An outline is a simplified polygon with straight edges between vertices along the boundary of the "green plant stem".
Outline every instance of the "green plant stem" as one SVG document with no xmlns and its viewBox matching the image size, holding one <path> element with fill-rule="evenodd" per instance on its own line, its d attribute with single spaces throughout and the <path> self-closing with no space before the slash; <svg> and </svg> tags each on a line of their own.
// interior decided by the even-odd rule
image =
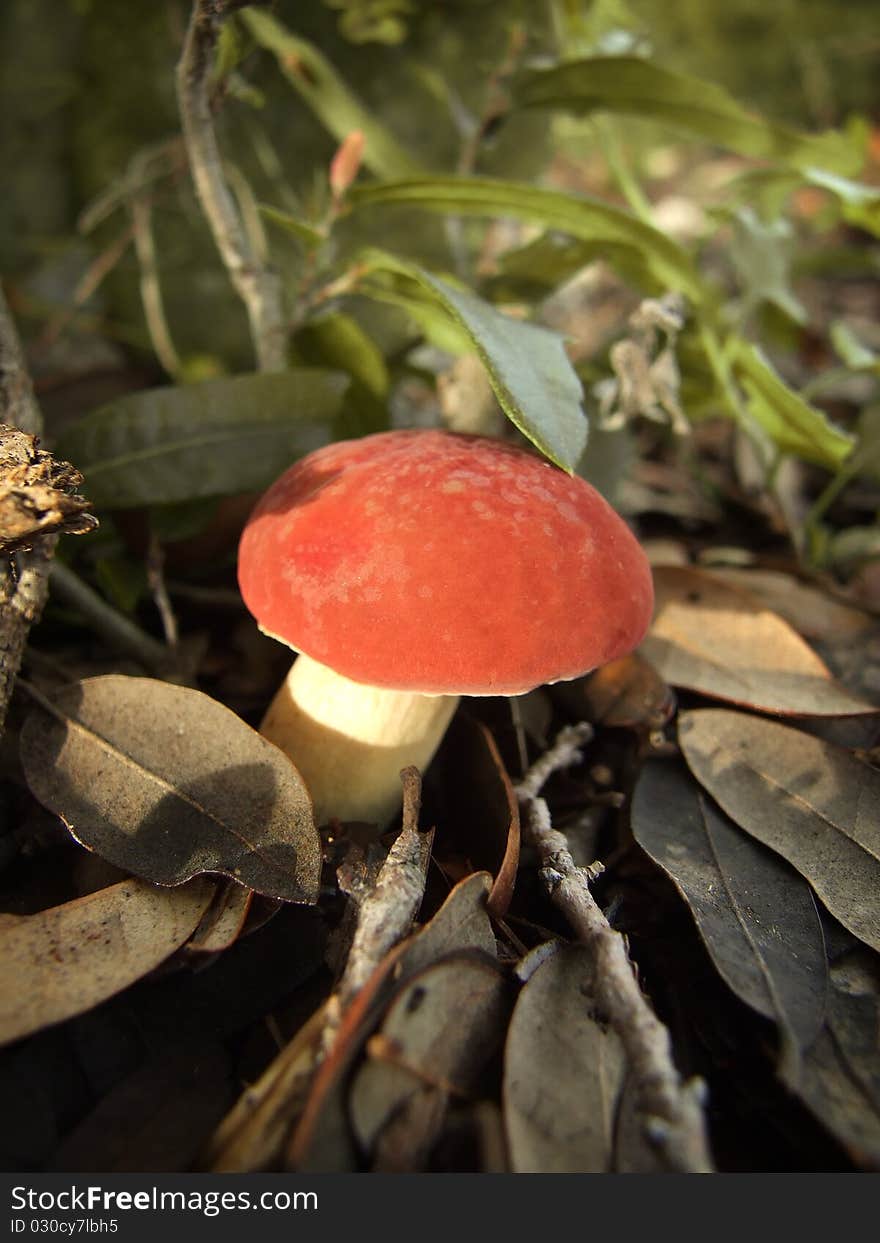
<svg viewBox="0 0 880 1243">
<path fill-rule="evenodd" d="M 279 275 L 263 264 L 254 250 L 225 176 L 214 127 L 210 84 L 214 53 L 221 24 L 233 6 L 232 0 L 195 0 L 188 30 L 177 72 L 178 99 L 187 153 L 198 197 L 221 257 L 233 283 L 246 308 L 259 369 L 267 372 L 283 370 L 287 364 L 288 335 L 283 312 L 282 286 Z"/>
<path fill-rule="evenodd" d="M 652 205 L 628 165 L 623 153 L 614 123 L 609 117 L 596 117 L 593 122 L 594 128 L 603 155 L 618 187 L 634 214 L 645 223 L 653 227 Z"/>
</svg>

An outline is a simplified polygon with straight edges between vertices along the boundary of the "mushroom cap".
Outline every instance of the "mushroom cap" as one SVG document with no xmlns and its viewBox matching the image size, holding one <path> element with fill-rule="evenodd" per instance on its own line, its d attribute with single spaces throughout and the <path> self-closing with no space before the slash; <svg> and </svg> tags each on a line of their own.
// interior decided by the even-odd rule
<svg viewBox="0 0 880 1243">
<path fill-rule="evenodd" d="M 241 537 L 238 574 L 243 598 L 263 631 L 349 678 L 373 686 L 431 694 L 508 695 L 522 693 L 543 683 L 574 678 L 635 648 L 652 619 L 653 589 L 648 559 L 623 521 L 592 486 L 527 451 L 489 438 L 431 430 L 401 430 L 328 445 L 297 462 L 272 485 L 255 508 Z"/>
</svg>

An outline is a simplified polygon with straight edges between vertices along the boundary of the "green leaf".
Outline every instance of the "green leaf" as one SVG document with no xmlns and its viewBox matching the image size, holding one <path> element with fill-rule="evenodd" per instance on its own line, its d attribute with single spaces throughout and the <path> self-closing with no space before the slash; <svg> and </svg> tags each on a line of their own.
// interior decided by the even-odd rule
<svg viewBox="0 0 880 1243">
<path fill-rule="evenodd" d="M 291 214 L 265 204 L 258 204 L 259 212 L 271 223 L 281 228 L 292 236 L 309 250 L 315 249 L 326 241 L 326 236 L 319 228 L 299 219 Z"/>
<path fill-rule="evenodd" d="M 341 434 L 347 436 L 363 435 L 372 432 L 386 430 L 388 426 L 387 404 L 390 384 L 388 369 L 382 352 L 353 316 L 340 312 L 320 314 L 306 323 L 297 333 L 293 345 L 298 360 L 306 364 L 346 372 L 352 379 L 347 393 L 341 418 Z"/>
<path fill-rule="evenodd" d="M 580 382 L 566 354 L 562 337 L 545 328 L 503 315 L 479 297 L 424 270 L 382 252 L 369 251 L 366 258 L 370 268 L 399 274 L 429 293 L 464 334 L 485 365 L 493 389 L 507 416 L 549 459 L 572 473 L 585 447 L 589 425 L 581 408 L 582 392 Z"/>
<path fill-rule="evenodd" d="M 848 223 L 862 228 L 876 236 L 880 236 L 880 189 L 847 179 L 833 174 L 825 169 L 809 168 L 806 172 L 806 179 L 810 184 L 829 191 L 840 202 L 842 216 Z"/>
<path fill-rule="evenodd" d="M 749 412 L 781 451 L 795 454 L 805 460 L 836 470 L 851 453 L 855 439 L 850 434 L 832 423 L 822 411 L 812 406 L 785 384 L 758 348 L 742 343 L 733 360 L 734 371 L 747 395 Z"/>
<path fill-rule="evenodd" d="M 744 206 L 737 209 L 717 209 L 714 214 L 730 222 L 734 229 L 734 243 L 728 251 L 743 290 L 743 316 L 747 315 L 760 304 L 766 302 L 776 307 L 785 315 L 799 325 L 805 324 L 809 316 L 790 286 L 793 245 L 793 232 L 788 220 L 778 219 L 768 224 L 750 207 Z"/>
<path fill-rule="evenodd" d="M 804 134 L 753 115 L 716 84 L 665 69 L 646 59 L 628 56 L 604 56 L 568 62 L 550 69 L 524 72 L 514 85 L 513 96 L 516 106 L 562 109 L 580 115 L 604 111 L 640 116 L 751 157 L 770 159 L 801 169 L 818 166 L 845 177 L 859 171 L 863 158 L 849 137 L 834 131 L 816 135 Z"/>
<path fill-rule="evenodd" d="M 634 248 L 642 257 L 650 273 L 663 287 L 683 291 L 696 303 L 704 297 L 700 279 L 685 251 L 664 234 L 627 213 L 598 200 L 541 188 L 522 183 L 479 177 L 446 176 L 383 182 L 353 187 L 347 201 L 354 208 L 393 203 L 441 213 L 497 217 L 506 216 L 530 221 L 590 243 L 618 243 Z"/>
<path fill-rule="evenodd" d="M 319 49 L 305 39 L 293 34 L 273 16 L 263 10 L 252 7 L 240 13 L 240 19 L 258 44 L 275 55 L 282 73 L 330 133 L 340 142 L 353 131 L 360 130 L 365 138 L 364 163 L 378 176 L 391 178 L 411 175 L 419 171 L 420 164 L 409 155 L 385 127 L 356 96 Z"/>
<path fill-rule="evenodd" d="M 837 320 L 831 324 L 829 334 L 832 345 L 846 367 L 852 370 L 872 372 L 880 376 L 880 356 L 866 346 L 844 320 Z"/>
<path fill-rule="evenodd" d="M 261 489 L 298 457 L 334 439 L 335 424 L 348 380 L 339 373 L 314 369 L 293 369 L 277 374 L 251 374 L 181 387 L 168 387 L 132 393 L 89 414 L 61 437 L 56 450 L 61 456 L 76 463 L 85 476 L 87 493 L 96 506 L 121 508 L 162 503 Z"/>
<path fill-rule="evenodd" d="M 359 281 L 358 290 L 370 298 L 400 309 L 413 321 L 427 341 L 442 351 L 457 356 L 472 352 L 474 346 L 469 336 L 449 314 L 444 305 L 438 301 L 434 293 L 399 271 L 381 270 L 374 268 Z"/>
<path fill-rule="evenodd" d="M 640 252 L 636 247 L 625 243 L 580 241 L 555 232 L 544 234 L 523 246 L 502 255 L 498 262 L 499 275 L 491 281 L 492 295 L 500 300 L 522 297 L 528 300 L 538 300 L 586 266 L 602 259 L 631 284 L 650 294 L 661 294 L 665 287 L 653 277 Z"/>
</svg>

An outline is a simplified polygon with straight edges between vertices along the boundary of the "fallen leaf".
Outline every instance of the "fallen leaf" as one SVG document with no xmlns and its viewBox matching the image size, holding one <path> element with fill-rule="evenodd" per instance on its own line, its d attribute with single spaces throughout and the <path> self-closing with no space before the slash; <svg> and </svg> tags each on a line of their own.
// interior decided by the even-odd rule
<svg viewBox="0 0 880 1243">
<path fill-rule="evenodd" d="M 21 737 L 21 759 L 29 786 L 40 802 L 61 817 L 77 840 L 114 864 L 158 884 L 176 885 L 201 873 L 220 873 L 261 893 L 291 902 L 312 903 L 317 900 L 322 852 L 306 787 L 291 761 L 228 709 L 201 692 L 152 679 L 108 675 L 80 681 L 41 701 L 27 719 Z"/>
<path fill-rule="evenodd" d="M 611 662 L 584 677 L 568 683 L 558 683 L 552 689 L 552 693 L 576 719 L 607 727 L 652 730 L 662 728 L 674 711 L 675 699 L 669 687 L 650 662 L 635 652 Z"/>
<path fill-rule="evenodd" d="M 233 1089 L 228 1055 L 216 1041 L 204 1047 L 192 1047 L 171 1051 L 152 1059 L 103 1097 L 94 1110 L 69 1134 L 54 1155 L 50 1168 L 66 1172 L 155 1172 L 188 1171 L 206 1135 L 222 1113 Z"/>
<path fill-rule="evenodd" d="M 878 1033 L 880 1029 L 880 975 L 876 958 L 861 948 L 832 967 L 828 1026 L 805 1059 L 804 1074 L 796 1090 L 801 1099 L 844 1146 L 858 1164 L 880 1169 L 880 1060 L 878 1056 Z"/>
<path fill-rule="evenodd" d="M 428 967 L 410 979 L 391 1002 L 380 1029 L 367 1043 L 368 1060 L 360 1067 L 353 1080 L 348 1103 L 352 1124 L 359 1143 L 370 1154 L 380 1142 L 382 1131 L 427 1086 L 447 1095 L 468 1096 L 475 1092 L 482 1072 L 502 1042 L 510 1009 L 508 984 L 496 961 L 472 950 L 462 950 Z"/>
<path fill-rule="evenodd" d="M 489 871 L 494 878 L 488 900 L 488 909 L 493 916 L 502 918 L 510 905 L 519 864 L 520 826 L 518 803 L 511 782 L 489 728 L 466 713 L 458 712 L 443 744 L 442 760 L 447 777 L 444 785 L 449 806 L 448 815 L 452 838 L 475 869 Z"/>
<path fill-rule="evenodd" d="M 659 566 L 654 569 L 656 602 L 654 623 L 640 650 L 667 682 L 712 697 L 771 712 L 794 715 L 834 716 L 876 713 L 880 708 L 851 694 L 833 678 L 820 658 L 784 619 L 764 608 L 759 600 L 701 570 L 676 566 Z"/>
<path fill-rule="evenodd" d="M 474 1092 L 481 1072 L 497 1047 L 510 1008 L 506 980 L 496 959 L 472 949 L 463 949 L 443 958 L 411 977 L 389 1006 L 378 1035 L 372 1039 L 367 1051 L 372 1059 L 408 1069 L 428 1082 L 464 1097 Z"/>
<path fill-rule="evenodd" d="M 505 1049 L 503 1108 L 513 1172 L 556 1173 L 604 1173 L 610 1169 L 615 1114 L 624 1076 L 625 1055 L 616 1035 L 593 1017 L 590 984 L 593 969 L 589 950 L 577 944 L 561 946 L 538 966 L 524 986 L 513 1011 Z"/>
<path fill-rule="evenodd" d="M 185 951 L 199 954 L 218 953 L 230 947 L 239 937 L 248 919 L 254 896 L 253 891 L 231 882 L 219 886 L 211 905 L 193 935 L 186 944 Z"/>
<path fill-rule="evenodd" d="M 376 1155 L 371 1169 L 381 1173 L 413 1173 L 425 1170 L 432 1150 L 439 1138 L 445 1121 L 449 1102 L 449 1095 L 440 1088 L 420 1083 L 417 1091 L 404 1101 L 376 1141 Z"/>
<path fill-rule="evenodd" d="M 632 798 L 632 830 L 637 842 L 669 875 L 688 906 L 714 965 L 730 988 L 748 1005 L 778 1024 L 783 1041 L 782 1074 L 789 1084 L 798 1078 L 801 1053 L 812 1045 L 823 1025 L 828 984 L 824 939 L 812 892 L 802 877 L 779 857 L 742 832 L 702 791 L 683 765 L 661 760 L 644 765 Z"/>
<path fill-rule="evenodd" d="M 748 592 L 762 603 L 764 607 L 778 614 L 807 639 L 823 640 L 856 639 L 877 625 L 868 613 L 836 599 L 827 593 L 784 572 L 763 569 L 713 566 L 710 572 L 714 578 L 736 589 Z"/>
<path fill-rule="evenodd" d="M 85 1011 L 123 989 L 156 967 L 188 939 L 212 900 L 215 885 L 203 878 L 176 889 L 163 889 L 132 879 L 31 916 L 0 915 L 0 1044 L 4 1044 Z"/>
<path fill-rule="evenodd" d="M 808 880 L 825 906 L 851 933 L 878 950 L 880 944 L 880 774 L 848 752 L 794 728 L 754 716 L 721 709 L 706 709 L 683 713 L 679 719 L 679 738 L 687 763 L 698 780 L 741 828 L 780 854 Z"/>
</svg>

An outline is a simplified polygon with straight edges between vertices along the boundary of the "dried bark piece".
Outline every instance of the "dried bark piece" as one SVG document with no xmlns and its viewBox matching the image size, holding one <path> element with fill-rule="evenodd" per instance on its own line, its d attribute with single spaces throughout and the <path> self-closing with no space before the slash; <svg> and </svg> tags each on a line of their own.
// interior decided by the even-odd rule
<svg viewBox="0 0 880 1243">
<path fill-rule="evenodd" d="M 0 553 L 7 554 L 33 548 L 35 541 L 50 535 L 86 533 L 98 527 L 97 519 L 89 513 L 90 503 L 76 491 L 83 479 L 79 471 L 69 463 L 57 460 L 49 453 L 39 447 L 39 438 L 5 424 L 0 424 Z"/>
</svg>

